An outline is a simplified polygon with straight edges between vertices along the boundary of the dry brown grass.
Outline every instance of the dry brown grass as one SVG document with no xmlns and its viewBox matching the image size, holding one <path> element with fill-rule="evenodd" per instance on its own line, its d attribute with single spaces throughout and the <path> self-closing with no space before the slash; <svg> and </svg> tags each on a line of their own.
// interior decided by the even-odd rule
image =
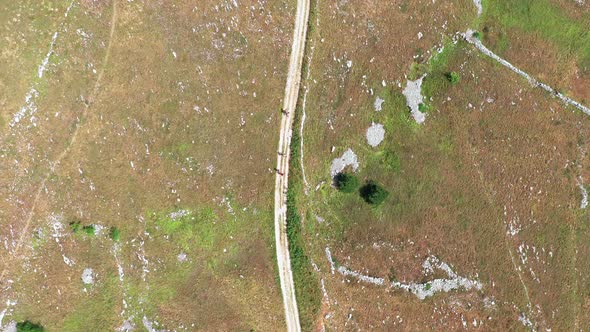
<svg viewBox="0 0 590 332">
<path fill-rule="evenodd" d="M 2 34 L 19 46 L 14 54 L 2 53 L 7 63 L 0 68 L 0 86 L 10 87 L 11 94 L 2 94 L 2 158 L 0 226 L 11 251 L 10 241 L 19 237 L 32 206 L 32 200 L 44 177 L 49 177 L 34 210 L 23 248 L 11 259 L 3 247 L 3 265 L 9 262 L 7 277 L 15 281 L 9 289 L 4 282 L 1 298 L 19 301 L 12 318 L 30 318 L 52 329 L 86 329 L 111 330 L 133 315 L 140 326 L 143 313 L 171 330 L 185 325 L 190 330 L 281 329 L 283 316 L 280 292 L 275 278 L 272 242 L 271 194 L 274 175 L 270 170 L 274 159 L 277 111 L 283 91 L 292 24 L 292 3 L 280 2 L 262 5 L 255 1 L 242 3 L 236 9 L 229 1 L 185 2 L 119 2 L 117 27 L 108 64 L 101 63 L 108 40 L 112 7 L 111 1 L 77 3 L 66 21 L 62 20 L 66 1 L 58 3 L 56 12 L 39 10 L 40 5 L 24 3 L 5 12 L 7 21 L 20 12 L 32 12 L 54 24 L 44 25 L 38 41 L 32 37 L 39 31 L 29 28 L 30 21 L 23 18 L 13 28 L 2 30 Z M 211 245 L 193 247 L 187 254 L 189 261 L 180 265 L 176 257 L 181 250 L 148 221 L 148 211 L 170 212 L 180 208 L 197 209 L 211 207 L 218 218 L 218 225 L 211 228 Z M 91 238 L 71 234 L 66 223 L 75 218 L 86 224 L 120 227 L 122 236 L 118 258 L 126 276 L 120 283 L 111 240 L 106 236 Z M 24 95 L 36 80 L 40 91 L 37 128 L 9 127 L 11 116 L 23 105 Z M 64 264 L 61 247 L 49 236 L 48 217 L 62 214 L 66 235 L 60 239 L 64 254 L 77 263 L 71 268 Z M 42 80 L 34 78 L 52 35 L 61 22 L 65 22 L 47 71 Z M 81 117 L 85 105 L 79 96 L 88 97 L 96 80 L 89 63 L 98 71 L 105 65 L 103 81 L 85 117 Z M 83 268 L 92 267 L 96 274 L 96 285 L 84 292 L 80 277 Z M 54 169 L 49 167 L 70 143 L 78 120 L 81 124 L 76 140 Z M 142 249 L 149 262 L 146 281 L 142 281 Z M 76 31 L 80 28 L 92 36 L 86 45 Z M 32 233 L 41 228 L 45 238 L 36 243 Z M 227 197 L 236 213 L 230 213 L 222 198 Z M 17 76 L 13 67 L 26 68 Z M 130 306 L 121 314 L 124 299 Z"/>
<path fill-rule="evenodd" d="M 588 104 L 590 97 L 588 62 L 590 58 L 590 50 L 587 45 L 586 28 L 590 22 L 590 14 L 588 6 L 583 4 L 578 4 L 574 1 L 551 0 L 547 1 L 532 2 L 528 4 L 529 11 L 521 14 L 522 4 L 528 1 L 519 1 L 514 4 L 515 10 L 510 13 L 502 14 L 503 20 L 498 19 L 496 11 L 489 17 L 485 15 L 479 28 L 484 31 L 484 43 L 503 56 L 509 61 L 555 88 L 565 92 L 573 98 Z M 508 2 L 501 2 L 493 6 L 513 6 Z M 513 24 L 519 21 L 524 24 Z"/>
<path fill-rule="evenodd" d="M 589 283 L 584 273 L 587 247 L 580 237 L 587 232 L 584 212 L 578 209 L 581 196 L 575 180 L 578 175 L 586 176 L 581 149 L 585 149 L 588 130 L 583 114 L 570 110 L 541 90 L 532 88 L 518 76 L 480 55 L 468 45 L 460 44 L 456 54 L 444 69 L 460 72 L 461 80 L 457 86 L 439 86 L 433 96 L 433 108 L 423 126 L 417 127 L 401 120 L 409 116 L 399 95 L 405 83 L 402 74 L 408 72 L 415 48 L 429 49 L 441 40 L 416 24 L 429 20 L 426 15 L 459 15 L 468 5 L 444 11 L 422 11 L 418 5 L 410 13 L 420 18 L 415 22 L 393 10 L 398 4 L 371 17 L 354 7 L 357 25 L 392 17 L 396 24 L 375 24 L 375 33 L 383 39 L 362 49 L 354 48 L 364 40 L 365 29 L 347 29 L 342 22 L 346 16 L 325 5 L 321 14 L 319 34 L 325 41 L 316 45 L 312 76 L 318 83 L 306 82 L 312 87 L 308 97 L 305 139 L 307 177 L 312 187 L 328 178 L 330 161 L 350 146 L 359 155 L 361 179 L 376 179 L 392 192 L 389 201 L 376 211 L 371 210 L 357 197 L 340 194 L 326 187 L 310 194 L 306 222 L 312 259 L 320 266 L 330 299 L 323 312 L 331 315 L 323 322 L 330 328 L 423 330 L 461 330 L 464 320 L 471 328 L 474 318 L 484 330 L 511 330 L 524 328 L 517 318 L 523 312 L 539 326 L 562 329 L 585 326 L 587 301 L 584 289 Z M 481 292 L 456 291 L 420 301 L 413 295 L 330 274 L 324 251 L 328 245 L 339 263 L 356 271 L 387 279 L 392 272 L 398 280 L 425 282 L 420 265 L 428 255 L 433 254 L 450 264 L 460 276 L 476 277 L 485 285 Z M 386 139 L 378 149 L 370 150 L 363 134 L 372 121 L 386 124 Z M 363 91 L 362 81 L 377 94 L 389 96 L 381 113 L 373 112 L 374 97 Z M 400 171 L 388 170 L 382 159 L 386 150 L 400 157 Z M 514 236 L 507 234 L 509 221 L 517 217 L 522 230 Z M 449 20 L 448 25 L 459 31 L 466 30 L 461 22 Z M 519 248 L 524 243 L 527 257 L 526 265 L 522 263 Z M 426 79 L 435 82 L 444 73 L 436 72 Z M 489 298 L 496 302 L 494 309 L 483 305 Z M 315 223 L 315 213 L 327 220 L 322 224 Z M 348 73 L 344 65 L 349 58 L 354 66 Z M 329 33 L 345 35 L 336 42 Z M 425 37 L 419 41 L 413 36 L 422 31 Z M 389 83 L 386 89 L 379 87 L 383 78 Z M 341 63 L 334 62 L 333 56 L 344 58 Z M 397 80 L 403 84 L 401 89 L 392 83 Z M 380 52 L 375 50 L 386 45 L 391 47 Z M 529 297 L 533 310 L 527 309 Z"/>
</svg>

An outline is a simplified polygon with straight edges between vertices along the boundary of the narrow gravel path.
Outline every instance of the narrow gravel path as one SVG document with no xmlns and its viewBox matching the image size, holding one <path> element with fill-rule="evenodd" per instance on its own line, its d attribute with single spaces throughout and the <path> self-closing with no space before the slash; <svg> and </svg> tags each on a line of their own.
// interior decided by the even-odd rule
<svg viewBox="0 0 590 332">
<path fill-rule="evenodd" d="M 292 134 L 293 119 L 296 107 L 301 80 L 301 73 L 309 15 L 310 0 L 298 0 L 293 37 L 293 41 L 283 104 L 283 109 L 286 113 L 282 115 L 277 158 L 277 169 L 275 189 L 275 235 L 278 266 L 282 293 L 285 310 L 285 318 L 288 331 L 293 332 L 301 331 L 293 278 L 291 267 L 286 226 L 286 195 L 288 187 L 288 181 L 290 145 Z"/>
</svg>

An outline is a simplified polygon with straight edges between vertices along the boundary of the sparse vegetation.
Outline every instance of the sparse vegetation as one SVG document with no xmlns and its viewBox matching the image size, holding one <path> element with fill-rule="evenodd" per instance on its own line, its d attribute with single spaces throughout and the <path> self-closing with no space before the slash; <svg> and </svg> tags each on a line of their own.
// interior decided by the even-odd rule
<svg viewBox="0 0 590 332">
<path fill-rule="evenodd" d="M 96 231 L 96 227 L 94 225 L 90 224 L 91 225 L 86 225 L 82 227 L 82 231 L 88 236 L 94 236 Z"/>
<path fill-rule="evenodd" d="M 390 193 L 377 183 L 371 180 L 370 179 L 360 190 L 360 194 L 363 199 L 368 203 L 372 205 L 378 206 L 386 200 Z"/>
<path fill-rule="evenodd" d="M 577 57 L 579 70 L 583 72 L 590 69 L 586 67 L 590 62 L 590 36 L 587 32 L 590 19 L 589 15 L 582 15 L 574 19 L 557 4 L 547 0 L 517 0 L 513 1 L 489 1 L 484 7 L 482 24 L 494 27 L 502 31 L 512 28 L 517 28 L 525 32 L 538 35 L 560 48 L 562 54 L 570 54 Z"/>
<path fill-rule="evenodd" d="M 43 332 L 44 330 L 43 326 L 39 324 L 31 322 L 27 320 L 23 322 L 18 322 L 16 325 L 16 331 L 19 332 Z"/>
<path fill-rule="evenodd" d="M 0 28 L 1 39 L 11 39 L 20 52 L 5 56 L 0 66 L 0 86 L 12 92 L 2 99 L 2 170 L 2 188 L 15 184 L 14 202 L 3 202 L 2 233 L 14 225 L 13 239 L 26 241 L 6 264 L 6 275 L 15 279 L 14 300 L 35 297 L 35 301 L 20 301 L 14 309 L 13 319 L 29 318 L 51 331 L 112 331 L 123 323 L 119 316 L 121 300 L 126 300 L 131 311 L 143 310 L 150 320 L 158 321 L 157 329 L 170 329 L 196 321 L 206 330 L 280 330 L 283 326 L 280 288 L 272 283 L 273 269 L 270 244 L 273 240 L 271 178 L 258 172 L 266 166 L 265 156 L 274 151 L 276 119 L 270 107 L 283 96 L 285 81 L 278 74 L 261 79 L 276 68 L 277 74 L 287 68 L 289 54 L 275 54 L 272 47 L 291 48 L 291 35 L 293 6 L 270 2 L 255 4 L 257 16 L 248 26 L 233 25 L 249 17 L 255 7 L 240 6 L 213 16 L 219 2 L 206 0 L 198 2 L 202 15 L 195 16 L 189 3 L 174 0 L 166 3 L 137 3 L 137 20 L 148 23 L 136 35 L 141 39 L 120 43 L 131 27 L 125 23 L 128 8 L 122 1 L 101 1 L 2 2 L 0 16 L 11 25 Z M 164 226 L 165 215 L 186 205 L 200 209 L 212 209 L 220 218 L 178 225 L 173 223 Z M 223 38 L 224 48 L 215 49 L 210 40 L 195 39 L 185 34 L 191 27 L 232 26 L 230 31 L 212 31 L 211 39 Z M 80 263 L 94 268 L 101 281 L 80 294 Z M 27 106 L 26 97 L 31 90 L 40 95 L 30 100 L 39 111 L 34 118 L 31 110 L 18 126 L 8 127 L 17 112 Z M 231 89 L 242 79 L 257 85 L 247 89 L 248 100 L 238 100 L 243 92 Z M 35 259 L 34 267 L 43 273 L 23 273 L 21 262 L 31 254 Z M 131 64 L 151 70 L 138 84 L 140 72 L 121 76 Z M 217 199 L 235 193 L 234 216 Z M 140 256 L 145 249 L 146 260 L 157 260 L 159 268 L 142 270 Z M 170 278 L 176 272 L 166 267 L 185 269 L 191 278 Z M 93 113 L 125 128 L 103 127 Z M 248 123 L 237 130 L 225 121 L 241 118 Z M 114 255 L 125 271 L 125 283 L 119 281 Z M 155 210 L 163 225 L 156 225 L 146 212 Z M 204 58 L 210 59 L 200 64 L 197 76 L 185 74 Z M 247 299 L 272 304 L 254 309 Z M 59 296 L 59 310 L 46 310 Z M 18 200 L 22 206 L 9 211 L 4 209 Z M 29 245 L 34 234 L 42 234 L 41 241 Z M 279 20 L 268 31 L 264 20 Z M 142 317 L 137 316 L 130 322 L 140 328 Z M 42 290 L 58 285 L 60 294 Z M 177 257 L 183 251 L 189 258 L 181 263 Z M 38 202 L 32 203 L 36 191 L 43 191 Z M 207 122 L 198 115 L 217 114 Z M 139 96 L 153 91 L 150 102 Z M 10 168 L 8 160 L 21 162 L 20 166 Z M 47 118 L 40 110 L 56 110 Z M 27 216 L 32 215 L 30 227 L 24 227 Z M 206 77 L 212 77 L 206 86 L 199 84 Z M 171 294 L 176 294 L 172 303 L 164 302 Z M 243 165 L 244 153 L 253 158 Z M 38 72 L 41 66 L 47 69 L 41 78 Z M 215 88 L 219 93 L 204 99 Z M 147 282 L 142 282 L 141 273 L 147 273 Z M 104 141 L 95 145 L 98 133 Z M 161 86 L 156 92 L 150 82 Z M 106 289 L 104 280 L 113 278 Z M 159 160 L 154 164 L 147 160 L 153 157 Z M 166 308 L 157 314 L 153 308 Z M 125 86 L 135 87 L 132 94 Z M 160 40 L 173 41 L 167 46 Z M 148 139 L 141 132 L 152 133 Z"/>
<path fill-rule="evenodd" d="M 420 103 L 418 106 L 419 111 L 425 113 L 429 110 L 429 108 L 427 104 L 425 103 Z"/>
<path fill-rule="evenodd" d="M 287 214 L 286 218 L 287 226 L 287 235 L 289 242 L 289 249 L 297 302 L 302 330 L 313 330 L 313 324 L 320 310 L 321 302 L 321 293 L 319 283 L 317 277 L 312 268 L 311 262 L 305 251 L 300 212 L 297 205 L 297 199 L 299 194 L 303 191 L 301 181 L 301 166 L 299 162 L 290 162 L 290 173 L 287 197 Z M 300 159 L 300 150 L 301 138 L 299 134 L 299 130 L 293 130 L 291 142 L 291 150 L 290 160 L 295 161 Z M 301 111 L 300 107 L 302 94 L 300 90 L 299 98 L 294 116 L 293 126 L 299 125 Z M 307 58 L 304 58 L 304 67 L 307 68 Z M 311 7 L 314 8 L 314 0 Z M 313 11 L 309 15 L 315 15 Z M 309 22 L 314 21 L 310 19 Z"/>
<path fill-rule="evenodd" d="M 76 234 L 79 233 L 82 228 L 81 222 L 76 220 L 69 223 L 70 228 L 72 232 L 72 233 Z"/>
<path fill-rule="evenodd" d="M 399 172 L 401 168 L 401 161 L 398 155 L 394 152 L 388 150 L 383 153 L 383 162 L 386 167 L 391 171 L 395 173 Z"/>
<path fill-rule="evenodd" d="M 393 267 L 390 267 L 388 275 L 388 279 L 390 282 L 394 282 L 397 281 L 395 270 Z"/>
<path fill-rule="evenodd" d="M 183 250 L 187 251 L 196 246 L 203 248 L 211 248 L 213 241 L 212 232 L 214 234 L 213 225 L 218 219 L 218 217 L 212 208 L 204 208 L 202 209 L 185 209 L 183 213 L 175 216 L 171 215 L 171 211 L 153 212 L 148 212 L 148 217 L 157 227 L 160 232 L 170 237 L 170 239 L 179 245 Z"/>
<path fill-rule="evenodd" d="M 432 98 L 436 98 L 438 95 L 446 93 L 449 87 L 459 81 L 460 77 L 458 73 L 449 70 L 449 60 L 456 54 L 458 49 L 461 48 L 463 42 L 459 42 L 455 44 L 448 40 L 445 40 L 443 50 L 439 53 L 432 57 L 427 66 L 428 75 L 424 81 L 422 87 L 422 92 L 425 98 L 424 100 L 431 103 Z M 427 105 L 425 105 L 425 111 L 428 110 Z"/>
<path fill-rule="evenodd" d="M 75 220 L 69 223 L 70 229 L 73 234 L 78 234 L 83 233 L 87 235 L 88 236 L 94 236 L 96 231 L 96 229 L 95 225 L 89 224 L 91 225 L 83 225 L 81 221 L 79 220 Z"/>
<path fill-rule="evenodd" d="M 447 79 L 450 83 L 455 84 L 459 82 L 460 78 L 459 74 L 456 72 L 452 71 L 445 74 L 445 75 Z"/>
<path fill-rule="evenodd" d="M 120 230 L 116 227 L 111 227 L 109 235 L 112 240 L 117 242 L 120 241 Z"/>
<path fill-rule="evenodd" d="M 358 189 L 359 185 L 359 180 L 355 175 L 348 173 L 338 173 L 334 179 L 334 183 L 337 189 L 342 192 L 346 193 L 350 193 L 354 192 Z"/>
</svg>

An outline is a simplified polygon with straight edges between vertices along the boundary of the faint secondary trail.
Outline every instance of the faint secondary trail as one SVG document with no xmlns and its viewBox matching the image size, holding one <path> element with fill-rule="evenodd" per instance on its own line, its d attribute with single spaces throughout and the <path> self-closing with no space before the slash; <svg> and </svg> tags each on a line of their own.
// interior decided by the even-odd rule
<svg viewBox="0 0 590 332">
<path fill-rule="evenodd" d="M 466 41 L 476 47 L 479 51 L 498 62 L 512 71 L 526 79 L 532 86 L 541 88 L 559 99 L 563 102 L 572 106 L 578 109 L 587 115 L 590 115 L 590 108 L 576 101 L 544 83 L 539 81 L 527 73 L 513 65 L 490 50 L 478 39 L 474 35 L 474 31 L 468 30 L 463 36 Z"/>
<path fill-rule="evenodd" d="M 275 236 L 279 274 L 285 312 L 285 318 L 288 332 L 301 332 L 299 316 L 291 267 L 286 224 L 286 195 L 288 187 L 288 180 L 290 149 L 290 144 L 292 135 L 293 119 L 296 107 L 301 80 L 301 72 L 305 46 L 310 5 L 310 0 L 298 0 L 292 46 L 283 103 L 284 113 L 281 120 L 277 159 L 277 170 L 275 188 L 275 207 L 274 211 L 275 217 Z"/>
<path fill-rule="evenodd" d="M 50 168 L 50 170 L 43 179 L 38 187 L 32 204 L 15 248 L 13 253 L 12 258 L 17 258 L 34 215 L 35 209 L 41 197 L 47 181 L 54 172 L 56 167 L 70 151 L 71 147 L 75 142 L 81 125 L 82 120 L 86 117 L 88 110 L 92 105 L 97 94 L 105 71 L 105 69 L 110 57 L 112 42 L 115 31 L 117 18 L 117 0 L 112 0 L 112 14 L 110 31 L 108 43 L 102 63 L 102 67 L 98 75 L 92 91 L 72 134 L 71 139 L 66 147 L 53 162 Z M 3 280 L 8 268 L 8 260 L 5 260 L 4 268 L 0 274 L 0 281 Z"/>
<path fill-rule="evenodd" d="M 10 128 L 16 125 L 27 116 L 33 116 L 37 110 L 35 99 L 39 96 L 38 87 L 38 82 L 34 82 L 25 97 L 25 104 L 13 117 L 9 124 Z M 64 16 L 63 20 L 56 31 L 53 33 L 50 45 L 46 55 L 39 66 L 37 72 L 37 78 L 42 78 L 47 68 L 51 55 L 54 54 L 54 48 L 59 35 L 67 21 L 67 18 L 76 0 L 72 0 L 66 10 Z"/>
<path fill-rule="evenodd" d="M 314 54 L 315 47 L 313 44 L 315 44 L 315 39 L 310 48 L 310 54 L 308 58 L 306 76 L 305 81 L 307 82 L 304 88 L 304 91 L 302 103 L 302 115 L 300 129 L 300 162 L 302 174 L 304 185 L 304 193 L 308 196 L 310 186 L 307 180 L 305 171 L 304 158 L 304 129 L 306 117 L 306 108 L 307 96 L 310 90 L 310 84 L 309 80 L 311 75 L 311 66 Z M 315 27 L 319 26 L 319 20 L 318 1 L 315 4 L 315 19 L 316 17 Z"/>
<path fill-rule="evenodd" d="M 532 309 L 533 307 L 528 288 L 526 284 L 522 275 L 521 270 L 517 264 L 512 250 L 510 241 L 508 237 L 508 232 L 504 236 L 504 244 L 506 248 L 510 258 L 512 266 L 519 280 L 523 290 L 527 304 L 528 314 L 532 316 Z M 474 166 L 479 177 L 480 182 L 483 187 L 484 194 L 485 194 L 489 204 L 493 207 L 495 204 L 495 200 L 486 182 L 482 171 L 480 167 L 475 158 L 476 153 L 474 147 L 470 144 L 471 158 Z"/>
</svg>

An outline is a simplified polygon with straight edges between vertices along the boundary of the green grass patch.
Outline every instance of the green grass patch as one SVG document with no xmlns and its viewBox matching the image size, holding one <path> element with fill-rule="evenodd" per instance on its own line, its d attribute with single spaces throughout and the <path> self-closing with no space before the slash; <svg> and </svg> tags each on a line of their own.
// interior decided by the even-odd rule
<svg viewBox="0 0 590 332">
<path fill-rule="evenodd" d="M 452 84 L 457 84 L 460 80 L 460 75 L 456 72 L 452 71 L 454 72 L 449 72 L 445 74 L 446 77 L 448 81 Z"/>
<path fill-rule="evenodd" d="M 391 88 L 382 88 L 377 95 L 384 99 L 381 113 L 386 114 L 392 114 L 384 119 L 378 120 L 376 122 L 382 122 L 387 132 L 398 132 L 410 135 L 420 129 L 419 125 L 414 121 L 406 104 L 405 96 L 397 89 Z"/>
<path fill-rule="evenodd" d="M 297 197 L 303 191 L 301 181 L 302 176 L 299 162 L 291 162 L 290 167 L 289 187 L 287 194 L 287 235 L 289 242 L 289 249 L 299 313 L 302 330 L 307 331 L 313 330 L 313 324 L 319 312 L 321 304 L 321 294 L 318 280 L 312 268 L 311 262 L 305 251 L 302 230 L 301 219 L 297 204 Z M 291 143 L 291 160 L 298 161 L 300 154 L 300 138 L 298 130 L 294 130 Z M 299 123 L 300 108 L 295 115 L 294 124 Z"/>
<path fill-rule="evenodd" d="M 396 173 L 396 174 L 400 172 L 401 168 L 401 160 L 398 154 L 397 155 L 394 151 L 390 151 L 388 150 L 383 153 L 383 163 L 390 172 Z"/>
<path fill-rule="evenodd" d="M 95 226 L 91 224 L 92 225 L 87 225 L 82 227 L 82 232 L 88 236 L 94 236 L 96 231 L 96 230 Z"/>
<path fill-rule="evenodd" d="M 119 284 L 118 277 L 114 274 L 108 274 L 101 282 L 96 284 L 89 295 L 80 297 L 80 301 L 75 304 L 74 310 L 71 310 L 65 318 L 63 327 L 56 330 L 63 331 L 112 331 L 117 327 L 113 325 L 117 320 L 119 303 Z"/>
<path fill-rule="evenodd" d="M 120 241 L 120 236 L 121 238 L 120 231 L 117 227 L 111 227 L 109 234 L 110 238 L 114 241 L 116 242 Z"/>
<path fill-rule="evenodd" d="M 150 222 L 156 226 L 156 232 L 162 233 L 180 246 L 183 250 L 188 251 L 195 245 L 202 248 L 211 248 L 214 241 L 214 225 L 218 218 L 213 209 L 209 208 L 194 210 L 181 210 L 173 211 L 151 212 L 147 213 Z"/>
<path fill-rule="evenodd" d="M 312 268 L 311 262 L 305 251 L 305 247 L 302 234 L 301 218 L 297 203 L 298 196 L 303 192 L 301 166 L 300 161 L 300 149 L 301 139 L 299 130 L 293 130 L 292 135 L 290 160 L 295 161 L 290 163 L 287 197 L 287 214 L 286 218 L 290 257 L 301 327 L 303 331 L 312 331 L 317 317 L 320 311 L 322 297 L 318 278 Z M 312 0 L 310 6 L 311 10 L 308 22 L 308 31 L 306 43 L 308 43 L 315 29 L 314 25 L 316 14 L 317 0 Z M 293 126 L 300 125 L 300 119 L 303 91 L 303 83 L 300 88 L 299 98 L 295 112 Z M 308 58 L 304 57 L 302 74 L 304 78 L 308 69 Z M 342 98 L 339 91 L 333 108 L 337 108 Z"/>
<path fill-rule="evenodd" d="M 81 223 L 79 220 L 75 220 L 69 223 L 70 229 L 73 232 L 71 233 L 77 234 L 81 231 L 82 227 Z"/>
<path fill-rule="evenodd" d="M 449 69 L 451 60 L 456 54 L 459 48 L 462 43 L 455 44 L 448 40 L 446 40 L 442 51 L 431 58 L 427 65 L 426 71 L 428 74 L 425 78 L 422 85 L 422 93 L 426 102 L 437 96 L 442 92 L 448 89 L 453 85 L 459 82 L 460 78 L 458 73 Z M 431 107 L 426 103 L 419 108 L 423 112 L 428 112 Z"/>
<path fill-rule="evenodd" d="M 525 32 L 536 34 L 557 46 L 564 55 L 572 55 L 577 57 L 580 69 L 586 74 L 590 74 L 590 15 L 582 15 L 578 20 L 569 16 L 560 8 L 547 0 L 514 0 L 512 1 L 488 1 L 484 2 L 483 24 L 499 25 L 503 28 L 517 28 Z"/>
</svg>

